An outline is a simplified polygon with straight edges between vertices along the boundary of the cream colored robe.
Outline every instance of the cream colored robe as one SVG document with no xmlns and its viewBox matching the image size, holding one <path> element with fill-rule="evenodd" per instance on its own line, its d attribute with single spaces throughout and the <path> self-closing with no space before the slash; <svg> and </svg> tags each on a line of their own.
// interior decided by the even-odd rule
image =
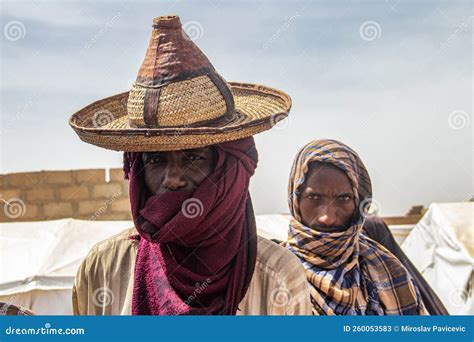
<svg viewBox="0 0 474 342">
<path fill-rule="evenodd" d="M 129 239 L 130 235 L 137 233 L 134 227 L 96 244 L 79 267 L 73 289 L 73 312 L 77 315 L 130 315 L 133 287 L 133 277 L 138 241 Z M 258 235 L 257 240 L 257 252 L 255 270 L 248 291 L 239 306 L 238 315 L 311 315 L 311 303 L 304 268 L 295 255 L 286 249 Z"/>
</svg>

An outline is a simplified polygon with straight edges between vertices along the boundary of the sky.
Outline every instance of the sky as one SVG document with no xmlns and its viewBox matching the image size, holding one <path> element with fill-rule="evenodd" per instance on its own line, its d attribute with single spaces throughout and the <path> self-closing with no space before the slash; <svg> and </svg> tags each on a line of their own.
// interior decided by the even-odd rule
<svg viewBox="0 0 474 342">
<path fill-rule="evenodd" d="M 313 139 L 328 138 L 342 141 L 358 152 L 369 171 L 373 183 L 374 199 L 380 216 L 404 215 L 412 205 L 428 206 L 432 203 L 466 201 L 474 196 L 473 171 L 473 116 L 472 112 L 473 20 L 472 1 L 239 1 L 203 0 L 199 1 L 1 1 L 1 7 L 0 152 L 0 173 L 52 170 L 121 167 L 122 154 L 83 143 L 68 125 L 70 115 L 92 102 L 130 89 L 142 62 L 150 38 L 152 21 L 155 16 L 178 14 L 186 31 L 226 80 L 262 84 L 283 90 L 291 96 L 293 105 L 289 118 L 269 131 L 255 136 L 260 160 L 250 186 L 256 214 L 287 213 L 287 183 L 292 161 L 298 149 Z"/>
</svg>

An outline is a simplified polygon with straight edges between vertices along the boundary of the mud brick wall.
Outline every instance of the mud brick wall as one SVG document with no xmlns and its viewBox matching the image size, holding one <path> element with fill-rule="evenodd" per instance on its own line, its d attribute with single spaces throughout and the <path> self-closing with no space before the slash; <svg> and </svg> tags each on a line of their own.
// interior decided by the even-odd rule
<svg viewBox="0 0 474 342">
<path fill-rule="evenodd" d="M 0 222 L 34 221 L 67 218 L 74 218 L 90 220 L 131 220 L 128 193 L 128 181 L 123 180 L 123 170 L 118 168 L 109 170 L 109 178 L 106 182 L 106 169 L 92 169 L 61 171 L 46 171 L 6 174 L 0 175 Z"/>
</svg>

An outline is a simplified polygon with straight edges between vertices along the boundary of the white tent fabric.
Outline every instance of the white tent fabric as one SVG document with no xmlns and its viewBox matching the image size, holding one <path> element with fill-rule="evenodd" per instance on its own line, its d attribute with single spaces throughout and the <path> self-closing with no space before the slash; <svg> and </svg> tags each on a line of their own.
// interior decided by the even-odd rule
<svg viewBox="0 0 474 342">
<path fill-rule="evenodd" d="M 256 221 L 257 231 L 259 235 L 267 239 L 276 239 L 280 241 L 286 241 L 289 227 L 290 219 L 290 215 L 280 215 L 256 215 Z"/>
<path fill-rule="evenodd" d="M 40 315 L 68 315 L 72 314 L 71 290 L 78 267 L 94 244 L 133 226 L 132 221 L 91 221 L 72 219 L 33 222 L 7 223 L 0 224 L 0 249 L 1 253 L 0 270 L 0 302 L 7 302 L 25 307 Z M 259 234 L 269 239 L 273 238 L 286 239 L 286 234 L 288 227 L 288 219 L 281 215 L 264 215 L 256 217 L 257 227 L 261 225 L 263 229 L 257 229 Z"/>
<path fill-rule="evenodd" d="M 129 221 L 87 221 L 72 219 L 57 220 L 34 222 L 6 223 L 0 224 L 0 249 L 1 253 L 0 270 L 0 301 L 20 305 L 31 309 L 37 314 L 47 314 L 51 315 L 72 314 L 71 291 L 77 269 L 80 263 L 95 243 L 134 225 Z"/>
<path fill-rule="evenodd" d="M 405 240 L 401 247 L 438 295 L 451 314 L 474 314 L 473 284 L 474 278 L 473 272 L 474 262 L 473 254 L 474 247 L 473 243 L 474 227 L 474 203 L 447 203 L 439 204 L 435 203 L 431 205 L 425 215 L 413 229 Z"/>
<path fill-rule="evenodd" d="M 48 315 L 68 315 L 72 313 L 71 290 L 78 267 L 94 244 L 124 230 L 133 226 L 132 221 L 88 221 L 72 219 L 35 222 L 7 223 L 0 224 L 0 301 L 16 304 L 30 309 L 37 314 Z M 440 266 L 458 286 L 464 286 L 472 270 L 472 260 L 463 252 L 459 260 L 453 257 L 441 258 L 444 263 L 438 264 L 440 256 L 433 252 L 437 246 L 431 237 L 433 228 L 417 228 L 424 232 L 421 236 L 415 234 L 404 245 L 405 250 L 417 267 L 425 270 L 425 274 L 430 284 L 437 286 L 443 273 L 437 267 Z M 269 239 L 286 240 L 289 220 L 288 215 L 256 215 L 258 234 Z M 426 267 L 423 257 L 425 254 L 430 256 L 436 254 L 436 267 Z M 440 294 L 444 302 L 450 298 Z M 426 254 L 418 251 L 427 249 Z M 440 293 L 439 286 L 434 290 Z"/>
</svg>

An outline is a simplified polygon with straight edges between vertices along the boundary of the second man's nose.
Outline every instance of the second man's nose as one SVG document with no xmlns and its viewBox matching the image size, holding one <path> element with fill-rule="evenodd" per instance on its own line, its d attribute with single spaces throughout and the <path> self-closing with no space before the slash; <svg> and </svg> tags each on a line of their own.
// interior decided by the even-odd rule
<svg viewBox="0 0 474 342">
<path fill-rule="evenodd" d="M 318 218 L 318 223 L 327 226 L 333 226 L 336 224 L 337 220 L 336 214 L 334 210 L 333 210 L 329 207 L 323 209 L 318 213 L 317 220 Z"/>
</svg>

